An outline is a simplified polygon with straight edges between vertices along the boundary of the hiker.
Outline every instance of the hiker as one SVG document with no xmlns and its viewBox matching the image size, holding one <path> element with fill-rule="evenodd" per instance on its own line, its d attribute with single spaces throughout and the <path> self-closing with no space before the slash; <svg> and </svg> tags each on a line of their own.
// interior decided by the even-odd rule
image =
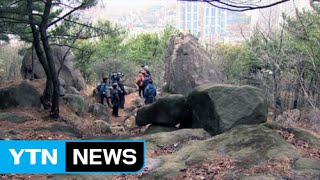
<svg viewBox="0 0 320 180">
<path fill-rule="evenodd" d="M 120 77 L 120 80 L 116 83 L 118 83 L 118 87 L 120 102 L 120 108 L 123 109 L 124 109 L 125 99 L 125 95 L 127 94 L 125 90 L 124 85 Z"/>
<path fill-rule="evenodd" d="M 141 69 L 142 68 L 139 73 L 141 73 L 142 70 L 144 70 L 145 65 L 141 65 Z"/>
<path fill-rule="evenodd" d="M 149 74 L 145 74 L 143 82 L 143 91 L 145 91 L 145 89 L 149 83 L 150 80 L 152 80 L 151 76 Z"/>
<path fill-rule="evenodd" d="M 112 72 L 111 75 L 111 84 L 113 84 L 119 81 L 120 81 L 121 76 L 122 78 L 122 73 L 120 72 Z"/>
<path fill-rule="evenodd" d="M 139 74 L 135 81 L 135 84 L 139 90 L 139 96 L 142 97 L 143 97 L 143 86 L 144 76 L 146 75 L 146 71 L 145 70 L 141 70 L 139 73 Z"/>
<path fill-rule="evenodd" d="M 119 94 L 118 85 L 119 84 L 115 83 L 113 85 L 112 83 L 111 96 L 111 101 L 113 109 L 112 114 L 112 115 L 116 117 L 120 117 L 118 113 L 119 112 L 120 100 Z"/>
<path fill-rule="evenodd" d="M 144 65 L 143 68 L 150 77 L 151 77 L 151 74 L 148 66 L 146 65 Z"/>
<path fill-rule="evenodd" d="M 151 78 L 148 82 L 148 84 L 145 89 L 144 91 L 145 103 L 146 104 L 150 104 L 154 102 L 155 101 L 156 93 L 157 95 L 156 88 L 153 83 L 153 81 Z"/>
<path fill-rule="evenodd" d="M 107 77 L 103 77 L 103 82 L 99 85 L 98 85 L 97 89 L 99 92 L 101 98 L 100 99 L 100 103 L 103 104 L 104 104 L 104 99 L 108 100 L 107 101 L 107 104 L 110 106 L 108 99 L 108 85 L 107 81 L 108 79 Z"/>
</svg>

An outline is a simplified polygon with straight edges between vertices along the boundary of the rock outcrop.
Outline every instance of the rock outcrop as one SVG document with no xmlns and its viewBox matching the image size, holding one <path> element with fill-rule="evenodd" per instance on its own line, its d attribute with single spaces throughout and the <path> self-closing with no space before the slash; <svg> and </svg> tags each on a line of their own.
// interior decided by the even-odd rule
<svg viewBox="0 0 320 180">
<path fill-rule="evenodd" d="M 71 111 L 75 113 L 76 115 L 80 116 L 84 115 L 87 111 L 88 107 L 88 103 L 86 101 L 82 96 L 73 94 L 67 94 L 61 98 L 61 102 L 69 107 Z"/>
<path fill-rule="evenodd" d="M 32 118 L 25 114 L 20 112 L 0 112 L 0 122 L 2 121 L 6 121 L 12 123 L 24 123 L 28 121 L 32 120 Z"/>
<path fill-rule="evenodd" d="M 108 113 L 107 111 L 107 107 L 99 103 L 95 103 L 91 105 L 90 105 L 88 109 L 88 112 L 95 116 L 99 119 L 106 120 L 104 121 L 108 122 L 110 121 L 109 117 L 110 118 Z"/>
<path fill-rule="evenodd" d="M 158 98 L 156 102 L 150 105 L 145 106 L 141 108 L 137 111 L 136 124 L 140 126 L 150 124 L 170 127 L 174 127 L 178 124 L 184 121 L 187 121 L 190 117 L 189 109 L 188 108 L 187 101 L 185 97 L 181 95 L 170 95 L 170 96 Z"/>
<path fill-rule="evenodd" d="M 240 124 L 257 124 L 265 122 L 267 119 L 267 103 L 263 93 L 260 89 L 250 86 L 242 86 L 220 85 L 205 85 L 196 88 L 187 98 L 192 110 L 192 121 L 181 123 L 181 127 L 194 128 L 203 128 L 213 135 L 222 133 Z"/>
<path fill-rule="evenodd" d="M 150 134 L 164 132 L 169 132 L 178 130 L 178 128 L 172 127 L 168 127 L 160 126 L 150 125 L 150 127 L 149 125 L 145 131 L 145 134 Z"/>
<path fill-rule="evenodd" d="M 320 124 L 319 126 L 320 120 L 320 110 L 318 108 L 314 108 L 316 109 L 312 109 L 307 115 L 307 118 L 312 126 L 313 128 L 314 129 L 318 131 L 320 131 Z"/>
<path fill-rule="evenodd" d="M 137 110 L 136 125 L 143 126 L 149 124 L 160 126 L 173 127 L 180 124 L 179 128 L 203 128 L 211 134 L 216 135 L 227 131 L 233 127 L 243 124 L 259 124 L 265 122 L 267 119 L 267 103 L 264 94 L 260 89 L 250 86 L 240 86 L 224 85 L 209 84 L 198 87 L 186 97 L 179 95 L 172 95 L 160 98 L 155 103 L 143 107 Z"/>
<path fill-rule="evenodd" d="M 36 89 L 30 84 L 26 82 L 22 82 L 21 84 L 17 85 L 13 85 L 9 87 L 3 88 L 0 89 L 0 109 L 14 108 L 19 107 L 41 107 L 40 96 L 40 95 Z"/>
<path fill-rule="evenodd" d="M 241 125 L 233 128 L 229 131 L 219 135 L 212 137 L 202 129 L 183 129 L 170 132 L 163 132 L 135 137 L 122 137 L 119 139 L 140 139 L 146 141 L 147 159 L 145 169 L 140 173 L 136 175 L 119 175 L 115 176 L 109 175 L 75 175 L 71 177 L 70 175 L 53 175 L 53 179 L 118 179 L 140 179 L 144 180 L 155 179 L 238 179 L 245 180 L 268 179 L 319 179 L 320 175 L 320 161 L 315 157 L 302 153 L 285 140 L 282 136 L 278 134 L 276 129 L 271 128 L 264 125 Z M 312 139 L 319 143 L 319 139 L 309 134 Z M 104 137 L 100 137 L 97 139 L 112 139 L 108 136 Z M 297 138 L 301 138 L 296 132 L 292 132 Z M 309 144 L 308 148 L 314 148 L 314 144 Z M 118 137 L 112 137 L 113 140 Z"/>
<path fill-rule="evenodd" d="M 193 88 L 200 85 L 210 83 L 220 83 L 222 79 L 221 75 L 213 63 L 209 55 L 198 42 L 198 41 L 194 36 L 190 35 L 185 35 L 179 34 L 179 35 L 172 37 L 169 42 L 165 54 L 165 80 L 166 82 L 165 91 L 186 95 L 191 92 Z"/>
<path fill-rule="evenodd" d="M 109 133 L 113 132 L 111 130 L 111 126 L 106 121 L 102 120 L 96 120 L 95 122 L 94 120 L 93 126 L 97 134 L 98 133 Z"/>
<path fill-rule="evenodd" d="M 66 85 L 65 89 L 69 89 L 68 88 L 73 86 L 74 87 L 79 91 L 85 88 L 86 85 L 84 79 L 81 74 L 79 70 L 75 68 L 74 63 L 74 58 L 75 58 L 72 52 L 68 51 L 68 47 L 62 46 L 51 46 L 54 60 L 56 69 L 58 70 L 61 68 L 60 72 L 59 77 L 65 81 L 62 83 L 62 86 Z M 35 52 L 32 53 L 34 54 L 30 53 L 26 54 L 22 61 L 21 72 L 22 77 L 25 79 L 30 79 L 32 76 L 32 55 L 34 59 L 34 75 L 35 79 L 39 79 L 47 77 L 42 66 L 39 61 L 37 56 Z"/>
<path fill-rule="evenodd" d="M 173 179 L 180 173 L 185 171 L 189 167 L 205 161 L 227 157 L 231 159 L 234 163 L 233 167 L 229 167 L 221 179 L 235 179 L 249 178 L 251 176 L 244 173 L 251 168 L 276 159 L 288 159 L 293 161 L 291 172 L 293 172 L 292 177 L 301 177 L 301 174 L 306 174 L 310 173 L 311 177 L 315 177 L 319 175 L 318 167 L 319 161 L 301 158 L 291 145 L 284 140 L 275 130 L 266 127 L 262 125 L 240 125 L 225 133 L 203 140 L 196 138 L 187 142 L 181 148 L 180 144 L 190 137 L 202 137 L 198 135 L 186 135 L 186 132 L 190 129 L 186 129 L 170 132 L 166 132 L 153 134 L 141 137 L 147 141 L 147 148 L 148 152 L 159 151 L 160 149 L 171 148 L 173 153 L 169 153 L 155 158 L 148 158 L 147 168 L 152 160 L 156 159 L 161 162 L 152 168 L 151 172 L 143 175 L 143 179 Z M 262 174 L 278 179 L 282 179 L 280 174 L 273 174 Z M 257 172 L 253 177 L 260 176 Z M 200 168 L 198 172 L 202 170 Z"/>
</svg>

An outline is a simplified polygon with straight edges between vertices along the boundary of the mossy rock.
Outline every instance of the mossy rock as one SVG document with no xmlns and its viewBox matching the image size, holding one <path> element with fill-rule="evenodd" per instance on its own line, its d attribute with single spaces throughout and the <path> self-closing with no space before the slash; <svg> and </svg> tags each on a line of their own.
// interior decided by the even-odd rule
<svg viewBox="0 0 320 180">
<path fill-rule="evenodd" d="M 103 105 L 99 103 L 95 103 L 91 105 L 90 105 L 88 109 L 88 112 L 95 116 L 99 119 L 102 119 L 109 123 L 110 123 L 110 119 L 109 115 L 107 111 L 107 106 Z"/>
<path fill-rule="evenodd" d="M 0 121 L 7 121 L 13 123 L 24 123 L 31 120 L 32 119 L 25 114 L 18 112 L 12 112 L 14 113 L 8 112 L 0 112 Z"/>
<path fill-rule="evenodd" d="M 169 96 L 160 98 L 154 103 L 150 105 L 142 107 L 137 111 L 136 124 L 140 126 L 143 126 L 149 124 L 157 125 L 161 126 L 174 127 L 178 124 L 189 119 L 190 119 L 190 111 L 185 97 L 181 95 L 171 95 Z"/>
<path fill-rule="evenodd" d="M 50 127 L 40 128 L 36 128 L 33 130 L 38 131 L 44 131 L 57 132 L 61 132 L 66 134 L 70 136 L 80 138 L 82 136 L 80 132 L 74 128 L 66 125 L 56 124 L 54 124 Z"/>
<path fill-rule="evenodd" d="M 12 140 L 17 139 L 16 134 L 15 132 L 9 131 L 10 132 L 4 131 L 0 131 L 0 140 Z"/>
<path fill-rule="evenodd" d="M 178 128 L 172 127 L 167 127 L 159 126 L 151 125 L 145 130 L 145 134 L 150 134 L 162 132 L 169 132 L 173 131 L 178 130 Z"/>
<path fill-rule="evenodd" d="M 36 89 L 30 84 L 26 82 L 22 82 L 22 83 L 18 85 L 14 85 L 9 87 L 3 88 L 0 89 L 0 109 L 4 109 L 20 107 L 24 108 L 25 107 L 41 107 L 40 96 L 40 95 Z"/>
<path fill-rule="evenodd" d="M 300 158 L 294 162 L 295 169 L 300 169 L 304 170 L 307 169 L 311 169 L 318 170 L 320 175 L 320 160 L 318 160 L 311 158 Z"/>
<path fill-rule="evenodd" d="M 205 139 L 210 137 L 210 134 L 205 131 L 206 130 L 200 129 L 181 129 L 176 131 L 168 132 L 161 132 L 152 134 L 144 135 L 132 138 L 133 139 L 137 139 L 146 140 L 147 142 L 147 150 L 156 149 L 159 147 L 156 145 L 161 145 L 166 146 L 171 145 L 189 138 L 198 139 Z"/>
<path fill-rule="evenodd" d="M 267 119 L 267 103 L 264 94 L 260 89 L 250 86 L 217 85 L 209 85 L 198 86 L 187 98 L 192 110 L 192 120 L 183 122 L 180 127 L 195 128 L 203 128 L 213 135 L 219 134 L 225 132 L 238 125 L 245 124 L 257 124 L 265 122 Z"/>
<path fill-rule="evenodd" d="M 187 143 L 179 150 L 169 155 L 161 156 L 161 158 L 164 162 L 162 165 L 143 177 L 143 179 L 155 179 L 159 178 L 166 179 L 171 179 L 179 173 L 181 169 L 184 169 L 191 165 L 203 162 L 203 161 L 213 159 L 220 156 L 228 156 L 236 162 L 236 166 L 240 167 L 244 169 L 249 169 L 262 162 L 266 162 L 274 158 L 282 158 L 297 159 L 299 156 L 292 147 L 292 146 L 285 141 L 281 136 L 276 133 L 276 131 L 262 125 L 240 125 L 227 132 L 210 138 L 205 140 L 194 140 Z M 154 136 L 161 134 L 160 138 L 157 140 L 147 136 L 142 136 L 147 140 L 147 144 L 151 141 L 152 144 L 169 143 L 169 140 L 163 142 L 162 137 L 175 137 L 177 131 L 173 131 L 175 132 L 161 133 L 154 134 Z M 238 173 L 239 178 L 244 177 L 244 174 Z"/>
<path fill-rule="evenodd" d="M 67 94 L 61 98 L 62 104 L 66 104 L 76 115 L 80 116 L 84 115 L 87 111 L 88 107 L 88 104 L 82 96 L 74 94 Z"/>
<path fill-rule="evenodd" d="M 277 129 L 280 128 L 285 130 L 291 133 L 292 133 L 298 138 L 304 141 L 308 142 L 309 145 L 315 148 L 320 149 L 320 139 L 317 137 L 313 135 L 309 132 L 306 131 L 306 130 L 294 128 L 287 127 L 283 127 L 275 124 L 267 123 L 266 122 L 265 126 L 273 129 Z"/>
</svg>

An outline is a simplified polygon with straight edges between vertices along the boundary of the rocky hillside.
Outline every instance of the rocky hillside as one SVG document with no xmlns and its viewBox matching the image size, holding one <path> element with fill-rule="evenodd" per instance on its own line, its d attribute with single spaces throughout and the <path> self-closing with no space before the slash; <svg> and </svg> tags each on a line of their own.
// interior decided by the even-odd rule
<svg viewBox="0 0 320 180">
<path fill-rule="evenodd" d="M 300 128 L 286 128 L 267 122 L 267 110 L 263 96 L 258 89 L 248 86 L 240 87 L 236 86 L 214 85 L 199 87 L 187 96 L 179 95 L 172 95 L 161 97 L 152 105 L 144 106 L 142 101 L 135 92 L 128 95 L 124 110 L 120 111 L 121 118 L 110 118 L 111 110 L 98 103 L 95 97 L 89 96 L 84 92 L 77 94 L 67 94 L 62 97 L 61 118 L 56 121 L 50 119 L 47 112 L 38 105 L 37 101 L 42 81 L 36 81 L 32 83 L 26 82 L 1 88 L 0 93 L 1 106 L 0 119 L 0 139 L 139 139 L 147 140 L 147 160 L 145 169 L 137 175 L 0 175 L 1 179 L 112 179 L 116 180 L 133 179 L 197 179 L 201 180 L 210 179 L 320 179 L 320 138 Z M 23 97 L 16 99 L 16 94 L 25 94 L 29 93 L 28 100 L 35 103 L 25 103 Z M 29 87 L 27 93 L 22 87 Z"/>
</svg>

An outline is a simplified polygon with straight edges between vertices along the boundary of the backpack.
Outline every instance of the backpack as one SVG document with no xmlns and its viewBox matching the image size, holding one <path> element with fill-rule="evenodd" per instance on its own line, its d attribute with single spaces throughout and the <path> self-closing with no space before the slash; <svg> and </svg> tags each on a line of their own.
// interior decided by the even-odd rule
<svg viewBox="0 0 320 180">
<path fill-rule="evenodd" d="M 143 86 L 145 89 L 148 85 L 150 80 L 152 80 L 150 76 L 146 76 L 143 81 Z"/>
<path fill-rule="evenodd" d="M 144 93 L 146 100 L 147 103 L 151 103 L 155 101 L 156 95 L 156 87 L 152 84 L 148 84 L 145 90 L 145 95 Z"/>
<path fill-rule="evenodd" d="M 113 103 L 119 100 L 119 91 L 116 89 L 112 89 L 111 92 L 111 102 Z"/>
</svg>

